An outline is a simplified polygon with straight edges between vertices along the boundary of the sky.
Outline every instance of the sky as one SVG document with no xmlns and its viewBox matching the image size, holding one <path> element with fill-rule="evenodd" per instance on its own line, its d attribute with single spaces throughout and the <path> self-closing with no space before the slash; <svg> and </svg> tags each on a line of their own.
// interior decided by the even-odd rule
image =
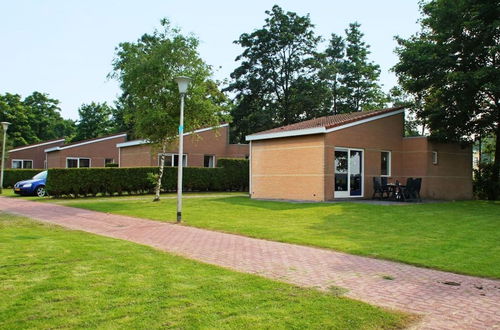
<svg viewBox="0 0 500 330">
<path fill-rule="evenodd" d="M 388 70 L 397 62 L 394 36 L 408 37 L 417 32 L 419 15 L 417 0 L 323 0 L 253 1 L 217 0 L 212 1 L 146 0 L 99 0 L 65 0 L 0 0 L 0 95 L 8 92 L 26 96 L 37 90 L 59 100 L 64 118 L 78 119 L 78 109 L 83 103 L 106 102 L 111 105 L 120 93 L 119 85 L 116 81 L 108 79 L 116 46 L 121 42 L 137 40 L 142 34 L 152 32 L 165 16 L 185 33 L 193 33 L 202 41 L 199 50 L 202 58 L 215 69 L 214 78 L 221 80 L 228 79 L 230 74 L 237 66 L 235 59 L 243 50 L 232 42 L 243 33 L 249 33 L 263 26 L 266 13 L 276 3 L 285 10 L 304 15 L 309 14 L 317 34 L 328 40 L 331 33 L 343 34 L 349 23 L 356 21 L 361 24 L 361 31 L 365 34 L 364 41 L 371 46 L 370 59 L 381 66 L 380 81 L 386 91 L 397 83 L 395 75 Z"/>
</svg>

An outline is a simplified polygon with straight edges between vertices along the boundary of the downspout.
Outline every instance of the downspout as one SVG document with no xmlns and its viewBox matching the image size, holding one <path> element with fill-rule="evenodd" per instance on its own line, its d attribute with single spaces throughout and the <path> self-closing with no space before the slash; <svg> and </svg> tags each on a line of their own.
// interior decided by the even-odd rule
<svg viewBox="0 0 500 330">
<path fill-rule="evenodd" d="M 118 161 L 118 167 L 121 167 L 120 163 L 121 165 L 121 147 L 118 147 L 119 154 Z"/>
<path fill-rule="evenodd" d="M 250 141 L 250 145 L 249 160 L 249 194 L 251 198 L 252 196 L 252 141 Z"/>
</svg>

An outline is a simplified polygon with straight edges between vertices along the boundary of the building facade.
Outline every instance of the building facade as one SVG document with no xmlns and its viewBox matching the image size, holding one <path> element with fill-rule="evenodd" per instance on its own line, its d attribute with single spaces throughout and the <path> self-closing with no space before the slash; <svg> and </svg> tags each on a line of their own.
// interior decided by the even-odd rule
<svg viewBox="0 0 500 330">
<path fill-rule="evenodd" d="M 218 158 L 249 158 L 249 146 L 246 144 L 229 144 L 229 125 L 225 124 L 220 126 L 201 129 L 193 132 L 184 133 L 184 148 L 183 165 L 191 167 L 216 167 Z M 116 144 L 119 151 L 119 167 L 159 166 L 160 151 L 153 148 L 151 144 L 146 140 L 134 140 L 126 142 Z M 177 166 L 178 162 L 178 142 L 174 141 L 165 153 L 165 166 Z"/>
<path fill-rule="evenodd" d="M 389 182 L 398 180 L 404 184 L 407 178 L 422 178 L 421 196 L 425 198 L 446 199 L 472 199 L 472 147 L 463 148 L 457 144 L 433 143 L 426 137 L 404 138 L 404 108 L 391 108 L 381 110 L 338 115 L 319 118 L 246 136 L 250 144 L 250 191 L 252 198 L 325 201 L 343 198 L 371 198 L 373 191 L 373 177 L 387 177 Z"/>
<path fill-rule="evenodd" d="M 50 148 L 56 147 L 60 146 L 64 144 L 65 140 L 64 138 L 60 139 L 52 140 L 35 144 L 18 147 L 8 151 L 8 158 L 6 162 L 6 168 L 21 169 L 43 169 L 47 168 L 46 156 L 45 149 Z"/>
</svg>

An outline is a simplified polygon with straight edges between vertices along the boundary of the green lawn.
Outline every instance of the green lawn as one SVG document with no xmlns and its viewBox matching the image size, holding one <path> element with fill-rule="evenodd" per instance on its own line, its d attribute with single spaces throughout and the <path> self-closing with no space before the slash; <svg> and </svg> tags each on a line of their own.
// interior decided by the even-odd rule
<svg viewBox="0 0 500 330">
<path fill-rule="evenodd" d="M 323 247 L 358 254 L 388 259 L 455 272 L 500 279 L 500 206 L 500 202 L 475 201 L 388 206 L 353 203 L 300 203 L 257 201 L 244 197 L 233 196 L 229 197 L 185 199 L 183 216 L 187 225 L 235 233 L 278 241 Z M 115 198 L 80 199 L 76 200 L 51 200 L 69 206 L 165 221 L 175 221 L 176 199 L 164 199 L 158 203 L 151 203 L 151 196 L 138 199 Z"/>
<path fill-rule="evenodd" d="M 197 329 L 202 328 L 222 329 L 226 328 L 271 329 L 295 328 L 338 329 L 386 329 L 401 328 L 410 321 L 409 317 L 328 293 L 298 287 L 232 271 L 170 255 L 141 245 L 47 225 L 26 219 L 0 213 L 0 329 L 48 328 L 139 328 L 144 329 L 167 328 Z"/>
</svg>

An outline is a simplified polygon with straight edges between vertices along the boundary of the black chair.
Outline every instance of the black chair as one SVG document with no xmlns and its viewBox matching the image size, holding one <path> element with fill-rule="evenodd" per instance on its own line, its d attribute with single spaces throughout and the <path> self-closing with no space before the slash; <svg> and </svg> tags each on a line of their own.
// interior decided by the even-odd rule
<svg viewBox="0 0 500 330">
<path fill-rule="evenodd" d="M 379 195 L 379 199 L 383 199 L 384 197 L 384 193 L 386 194 L 386 198 L 387 198 L 389 197 L 389 193 L 387 187 L 387 179 L 384 186 L 380 177 L 373 177 L 373 187 L 374 193 L 373 191 L 372 199 L 375 199 L 376 195 Z"/>
<path fill-rule="evenodd" d="M 402 193 L 401 193 L 403 202 L 404 201 L 417 200 L 421 201 L 419 191 L 420 193 L 421 179 L 417 181 L 419 179 L 408 178 L 407 181 L 406 186 L 401 188 Z"/>
<path fill-rule="evenodd" d="M 413 190 L 414 195 L 415 199 L 416 199 L 420 202 L 422 202 L 422 200 L 420 196 L 421 185 L 422 183 L 422 178 L 417 178 L 413 180 L 414 192 Z"/>
</svg>

